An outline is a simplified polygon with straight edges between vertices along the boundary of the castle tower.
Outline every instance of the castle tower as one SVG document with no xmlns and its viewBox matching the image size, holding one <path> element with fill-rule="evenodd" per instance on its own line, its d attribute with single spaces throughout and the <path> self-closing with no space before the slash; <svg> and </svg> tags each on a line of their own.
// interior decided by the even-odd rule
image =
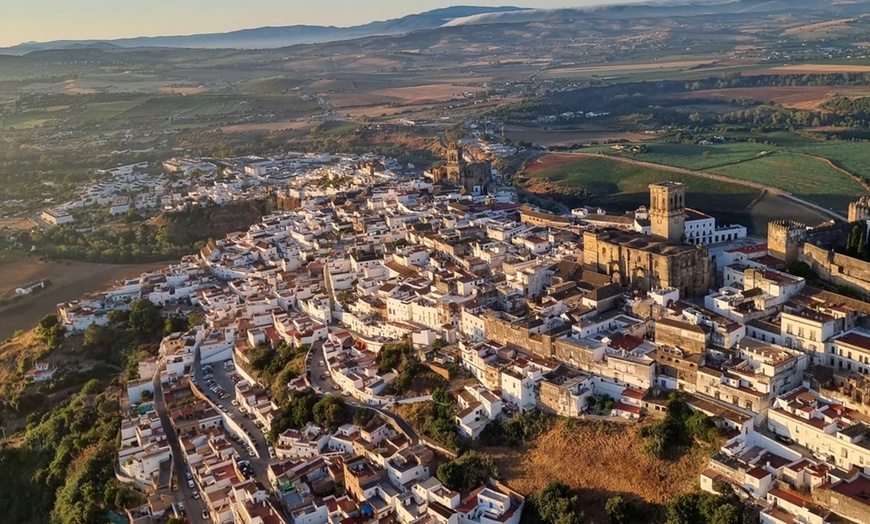
<svg viewBox="0 0 870 524">
<path fill-rule="evenodd" d="M 652 235 L 662 237 L 674 241 L 682 241 L 685 233 L 685 185 L 681 183 L 668 181 L 650 185 L 650 204 L 649 213 Z"/>
<path fill-rule="evenodd" d="M 798 222 L 789 220 L 773 221 L 768 224 L 768 250 L 771 255 L 784 260 L 788 265 L 794 262 L 798 259 L 800 252 L 800 244 L 805 240 L 807 230 L 805 224 Z"/>
<path fill-rule="evenodd" d="M 870 220 L 870 197 L 864 196 L 857 201 L 851 202 L 848 209 L 848 221 L 853 222 L 866 221 Z"/>
<path fill-rule="evenodd" d="M 448 145 L 447 160 L 447 165 L 446 165 L 448 181 L 455 184 L 459 184 L 465 169 L 463 151 L 461 145 L 457 142 L 452 142 Z"/>
</svg>

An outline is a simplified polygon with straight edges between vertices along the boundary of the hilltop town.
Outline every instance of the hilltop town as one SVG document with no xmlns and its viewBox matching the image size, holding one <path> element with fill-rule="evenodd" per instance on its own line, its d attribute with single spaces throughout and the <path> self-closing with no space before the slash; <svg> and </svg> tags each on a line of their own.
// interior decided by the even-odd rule
<svg viewBox="0 0 870 524">
<path fill-rule="evenodd" d="M 484 436 L 489 428 L 530 412 L 632 425 L 672 419 L 677 403 L 685 404 L 717 448 L 697 480 L 702 491 L 731 494 L 759 512 L 761 523 L 867 521 L 870 453 L 870 304 L 811 284 L 794 268 L 808 266 L 821 284 L 849 285 L 856 297 L 870 292 L 868 263 L 835 249 L 857 231 L 866 238 L 870 207 L 865 199 L 850 205 L 848 221 L 808 226 L 789 221 L 771 223 L 767 239 L 750 237 L 743 226 L 717 225 L 715 218 L 691 207 L 684 184 L 667 181 L 650 185 L 650 205 L 619 216 L 584 207 L 559 216 L 521 203 L 489 162 L 474 160 L 452 142 L 445 163 L 417 176 L 375 156 L 300 170 L 298 160 L 257 158 L 239 161 L 235 169 L 254 177 L 279 176 L 295 163 L 277 197 L 283 206 L 246 230 L 230 233 L 170 266 L 58 306 L 59 323 L 72 335 L 111 323 L 111 311 L 126 311 L 147 300 L 167 316 L 201 314 L 200 323 L 164 337 L 155 356 L 140 355 L 120 401 L 124 414 L 115 475 L 147 496 L 145 504 L 127 512 L 135 524 L 183 514 L 192 521 L 315 524 L 383 521 L 518 524 L 529 496 L 510 489 L 510 479 L 483 478 L 457 483 L 444 466 L 462 467 L 456 452 Z M 413 427 L 396 408 L 434 400 L 436 418 L 446 420 L 447 431 Z M 653 435 L 644 451 L 666 460 L 669 436 Z M 52 366 L 37 362 L 31 380 L 52 381 Z M 437 386 L 423 390 L 414 384 L 424 373 L 441 377 Z"/>
</svg>

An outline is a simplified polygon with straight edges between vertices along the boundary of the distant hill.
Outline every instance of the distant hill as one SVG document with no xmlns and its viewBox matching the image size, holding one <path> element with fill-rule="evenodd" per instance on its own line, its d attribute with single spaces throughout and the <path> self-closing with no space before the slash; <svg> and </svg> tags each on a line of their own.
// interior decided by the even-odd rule
<svg viewBox="0 0 870 524">
<path fill-rule="evenodd" d="M 541 9 L 484 13 L 479 13 L 452 20 L 444 25 L 450 26 L 546 22 L 552 20 L 562 21 L 574 18 L 605 18 L 609 19 L 717 15 L 742 15 L 746 16 L 755 14 L 808 12 L 847 16 L 866 14 L 870 5 L 869 0 L 846 0 L 826 2 L 815 0 L 699 0 L 695 1 L 673 0 L 671 1 L 656 1 L 546 10 Z"/>
<path fill-rule="evenodd" d="M 420 30 L 437 28 L 453 20 L 482 14 L 521 11 L 525 9 L 510 6 L 495 7 L 455 6 L 384 21 L 378 21 L 351 27 L 299 25 L 279 27 L 266 27 L 219 33 L 178 36 L 141 37 L 110 40 L 62 40 L 42 43 L 31 42 L 0 49 L 0 54 L 21 55 L 36 51 L 67 49 L 84 49 L 95 48 L 105 50 L 111 47 L 131 48 L 139 47 L 190 48 L 219 49 L 224 48 L 247 49 L 277 48 L 297 44 L 319 43 L 375 36 L 396 35 Z"/>
</svg>

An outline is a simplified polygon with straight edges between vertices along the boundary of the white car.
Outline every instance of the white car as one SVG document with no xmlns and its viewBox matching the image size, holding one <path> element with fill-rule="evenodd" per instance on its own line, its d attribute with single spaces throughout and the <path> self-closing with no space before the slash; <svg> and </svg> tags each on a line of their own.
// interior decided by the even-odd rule
<svg viewBox="0 0 870 524">
<path fill-rule="evenodd" d="M 192 489 L 196 486 L 195 485 L 193 481 L 194 480 L 188 480 L 188 482 L 187 484 L 190 489 Z"/>
<path fill-rule="evenodd" d="M 231 405 L 236 406 L 240 405 L 239 404 L 237 400 L 233 399 L 231 402 Z"/>
</svg>

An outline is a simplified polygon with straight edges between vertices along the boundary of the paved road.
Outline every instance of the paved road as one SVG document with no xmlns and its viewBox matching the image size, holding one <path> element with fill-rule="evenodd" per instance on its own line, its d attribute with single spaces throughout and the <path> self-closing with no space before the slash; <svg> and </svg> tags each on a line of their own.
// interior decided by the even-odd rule
<svg viewBox="0 0 870 524">
<path fill-rule="evenodd" d="M 325 365 L 321 366 L 320 363 L 326 361 L 321 342 L 318 342 L 312 346 L 306 361 L 306 369 L 311 371 L 309 382 L 314 390 L 321 395 L 342 393 L 342 392 L 331 378 Z M 367 408 L 377 412 L 394 421 L 411 440 L 415 444 L 419 442 L 419 437 L 416 432 L 407 421 L 395 414 L 384 409 L 359 403 L 352 397 L 348 395 L 344 395 L 348 403 L 355 407 Z"/>
<path fill-rule="evenodd" d="M 341 394 L 342 392 L 331 378 L 325 365 L 325 356 L 323 352 L 323 345 L 322 341 L 317 341 L 311 348 L 306 359 L 306 370 L 311 372 L 308 378 L 308 382 L 316 392 L 322 395 L 333 394 Z M 355 401 L 346 395 L 344 397 L 350 402 Z M 324 365 L 319 364 L 324 361 Z"/>
<path fill-rule="evenodd" d="M 683 168 L 617 156 L 607 155 L 607 158 L 625 163 L 699 177 L 706 178 L 766 191 L 773 195 L 780 196 L 840 220 L 847 221 L 846 217 L 831 210 L 798 197 L 787 191 L 781 189 L 751 181 L 733 178 L 705 171 L 695 171 Z M 601 154 L 585 153 L 558 153 L 581 157 L 593 157 L 600 158 Z"/>
<path fill-rule="evenodd" d="M 201 519 L 201 513 L 205 506 L 201 501 L 193 498 L 194 490 L 188 487 L 185 473 L 188 471 L 176 432 L 170 421 L 163 395 L 159 373 L 154 376 L 155 408 L 159 416 L 171 450 L 172 455 L 173 471 L 177 474 L 179 491 L 171 492 L 174 502 L 183 502 L 187 514 L 192 524 L 199 524 L 210 521 Z"/>
<path fill-rule="evenodd" d="M 201 362 L 197 356 L 192 369 L 196 383 L 214 405 L 219 409 L 223 407 L 229 413 L 233 413 L 233 420 L 247 432 L 256 447 L 256 451 L 259 456 L 249 454 L 245 447 L 235 442 L 231 443 L 241 458 L 250 462 L 256 476 L 256 480 L 268 489 L 270 486 L 267 473 L 267 468 L 270 458 L 267 439 L 260 428 L 256 426 L 255 422 L 249 418 L 231 403 L 234 398 L 234 385 L 230 376 L 233 372 L 225 373 L 221 362 L 213 364 L 213 379 L 231 396 L 225 399 L 221 399 L 209 389 L 203 377 Z M 231 428 L 226 428 L 227 432 L 232 432 Z"/>
</svg>

